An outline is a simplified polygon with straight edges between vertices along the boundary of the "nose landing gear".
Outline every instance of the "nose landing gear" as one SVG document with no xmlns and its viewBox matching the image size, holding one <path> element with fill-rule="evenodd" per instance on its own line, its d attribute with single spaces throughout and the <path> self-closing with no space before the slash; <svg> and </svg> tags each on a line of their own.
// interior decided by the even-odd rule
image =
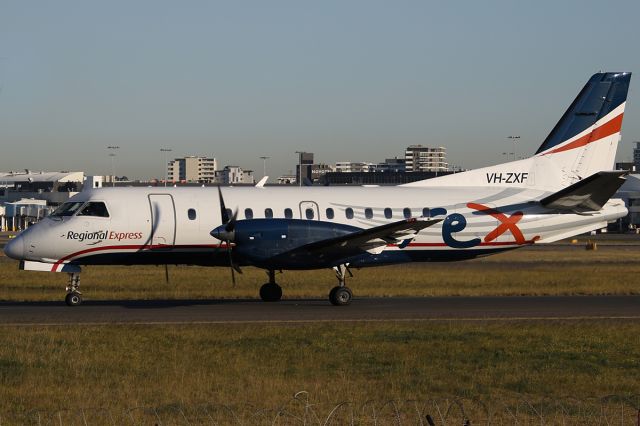
<svg viewBox="0 0 640 426">
<path fill-rule="evenodd" d="M 65 303 L 69 306 L 79 306 L 82 302 L 82 298 L 80 290 L 79 292 L 80 282 L 80 273 L 74 272 L 69 274 L 69 282 L 66 288 L 67 294 L 65 298 Z"/>
</svg>

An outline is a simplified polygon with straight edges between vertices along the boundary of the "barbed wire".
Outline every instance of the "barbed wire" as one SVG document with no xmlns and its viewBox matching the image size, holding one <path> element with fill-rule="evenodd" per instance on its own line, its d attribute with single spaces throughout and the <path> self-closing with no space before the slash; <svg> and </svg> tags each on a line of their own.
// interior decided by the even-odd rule
<svg viewBox="0 0 640 426">
<path fill-rule="evenodd" d="M 63 426 L 72 425 L 159 425 L 232 425 L 237 426 L 252 425 L 302 425 L 307 426 L 354 425 L 418 425 L 422 426 L 521 425 L 640 425 L 640 395 L 609 395 L 599 398 L 532 399 L 524 396 L 507 400 L 486 400 L 464 397 L 396 400 L 370 400 L 360 403 L 346 401 L 328 405 L 313 402 L 309 393 L 301 390 L 275 408 L 262 408 L 251 403 L 228 404 L 205 403 L 192 405 L 172 404 L 155 406 L 113 407 L 91 407 L 79 408 L 67 407 L 54 410 L 33 409 L 26 411 L 0 414 L 0 426 L 11 425 Z"/>
</svg>

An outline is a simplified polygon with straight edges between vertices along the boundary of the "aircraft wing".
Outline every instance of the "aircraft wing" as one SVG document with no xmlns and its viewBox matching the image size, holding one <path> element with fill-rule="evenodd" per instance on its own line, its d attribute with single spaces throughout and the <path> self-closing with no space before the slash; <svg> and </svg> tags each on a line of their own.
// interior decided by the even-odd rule
<svg viewBox="0 0 640 426">
<path fill-rule="evenodd" d="M 363 250 L 373 254 L 380 254 L 388 244 L 395 244 L 415 238 L 419 231 L 442 221 L 442 219 L 427 219 L 411 218 L 400 221 L 354 232 L 350 234 L 318 241 L 303 245 L 280 255 L 285 256 L 312 255 L 321 258 L 343 258 L 360 254 Z"/>
<path fill-rule="evenodd" d="M 601 171 L 590 176 L 540 200 L 540 202 L 544 207 L 562 210 L 569 210 L 584 209 L 594 211 L 600 210 L 606 203 L 616 192 L 625 181 L 624 175 L 629 173 L 626 171 Z"/>
</svg>

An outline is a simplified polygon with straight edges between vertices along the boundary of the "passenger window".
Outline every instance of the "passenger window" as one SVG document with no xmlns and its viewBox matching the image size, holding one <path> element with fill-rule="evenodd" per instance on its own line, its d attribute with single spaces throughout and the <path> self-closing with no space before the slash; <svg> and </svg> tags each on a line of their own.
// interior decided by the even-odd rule
<svg viewBox="0 0 640 426">
<path fill-rule="evenodd" d="M 347 219 L 353 219 L 354 215 L 353 209 L 349 207 L 345 210 L 345 214 Z"/>
<path fill-rule="evenodd" d="M 265 218 L 273 218 L 273 210 L 270 208 L 266 208 L 264 214 L 265 214 Z"/>
<path fill-rule="evenodd" d="M 411 218 L 411 209 L 409 208 L 404 208 L 403 211 L 404 218 Z"/>
<path fill-rule="evenodd" d="M 368 220 L 369 219 L 373 218 L 373 212 L 371 208 L 365 208 L 365 216 Z"/>
<path fill-rule="evenodd" d="M 307 208 L 305 211 L 306 218 L 310 220 L 314 219 L 314 210 L 311 208 Z"/>
<path fill-rule="evenodd" d="M 233 212 L 232 210 L 227 208 L 226 211 L 227 216 L 229 219 L 230 221 L 233 216 Z"/>
<path fill-rule="evenodd" d="M 83 216 L 104 217 L 109 217 L 109 214 L 105 205 L 103 202 L 88 202 L 82 209 L 78 214 L 78 216 Z"/>
<path fill-rule="evenodd" d="M 191 220 L 195 220 L 196 218 L 196 210 L 192 208 L 189 208 L 187 214 L 188 212 L 188 218 Z"/>
<path fill-rule="evenodd" d="M 430 209 L 428 208 L 423 208 L 422 212 L 422 216 L 427 218 L 430 217 Z"/>
<path fill-rule="evenodd" d="M 253 212 L 251 208 L 246 208 L 244 211 L 245 219 L 253 219 Z"/>
<path fill-rule="evenodd" d="M 392 209 L 390 208 L 385 208 L 384 210 L 384 214 L 385 218 L 389 219 L 392 218 Z"/>
<path fill-rule="evenodd" d="M 285 218 L 287 219 L 291 219 L 293 218 L 293 214 L 291 209 L 290 208 L 286 208 L 284 211 Z"/>
<path fill-rule="evenodd" d="M 334 217 L 334 210 L 331 208 L 327 208 L 326 211 L 326 215 L 327 219 L 333 219 Z"/>
</svg>

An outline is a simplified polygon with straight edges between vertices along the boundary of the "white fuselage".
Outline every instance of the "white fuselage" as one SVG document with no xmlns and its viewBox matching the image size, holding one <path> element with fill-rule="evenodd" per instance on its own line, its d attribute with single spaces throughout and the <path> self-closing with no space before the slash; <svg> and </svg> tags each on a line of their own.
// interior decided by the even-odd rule
<svg viewBox="0 0 640 426">
<path fill-rule="evenodd" d="M 285 213 L 289 208 L 293 219 L 306 219 L 343 224 L 365 229 L 401 220 L 407 216 L 441 218 L 442 222 L 422 230 L 407 245 L 389 244 L 381 253 L 365 254 L 356 266 L 373 266 L 378 264 L 414 261 L 454 260 L 470 258 L 530 244 L 550 242 L 606 226 L 607 222 L 625 215 L 626 209 L 622 200 L 610 200 L 602 210 L 581 214 L 558 212 L 544 208 L 534 201 L 548 193 L 534 188 L 504 186 L 463 188 L 459 187 L 427 187 L 395 186 L 388 187 L 222 187 L 226 207 L 238 212 L 238 220 L 269 218 L 269 210 L 275 218 L 288 218 Z M 215 187 L 147 187 L 143 188 L 107 188 L 84 191 L 69 201 L 102 201 L 107 207 L 110 217 L 84 217 L 78 216 L 47 218 L 21 234 L 24 260 L 51 264 L 51 270 L 56 271 L 66 264 L 182 264 L 225 265 L 227 261 L 220 242 L 209 234 L 222 223 L 218 193 Z"/>
</svg>

